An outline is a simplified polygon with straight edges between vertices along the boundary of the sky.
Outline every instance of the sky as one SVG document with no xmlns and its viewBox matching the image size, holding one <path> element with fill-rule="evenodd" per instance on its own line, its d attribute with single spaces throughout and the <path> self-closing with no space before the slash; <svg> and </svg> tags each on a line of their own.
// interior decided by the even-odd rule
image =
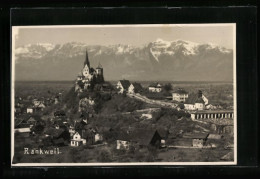
<svg viewBox="0 0 260 179">
<path fill-rule="evenodd" d="M 200 24 L 186 25 L 169 25 L 147 25 L 107 26 L 58 26 L 41 26 L 13 27 L 13 35 L 15 38 L 15 47 L 18 47 L 29 44 L 43 43 L 62 44 L 69 42 L 80 42 L 85 43 L 88 45 L 103 45 L 126 44 L 137 46 L 142 46 L 159 38 L 168 41 L 174 41 L 180 39 L 200 43 L 210 43 L 219 45 L 233 50 L 233 30 L 234 26 L 231 24 L 212 24 L 204 25 Z"/>
</svg>

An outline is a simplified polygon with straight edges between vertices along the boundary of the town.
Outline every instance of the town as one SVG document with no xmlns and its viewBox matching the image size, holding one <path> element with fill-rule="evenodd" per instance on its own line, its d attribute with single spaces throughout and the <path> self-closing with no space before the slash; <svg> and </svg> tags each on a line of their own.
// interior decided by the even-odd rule
<svg viewBox="0 0 260 179">
<path fill-rule="evenodd" d="M 82 71 L 77 76 L 75 82 L 67 84 L 71 87 L 61 87 L 48 90 L 43 86 L 45 93 L 41 93 L 35 89 L 34 94 L 24 94 L 16 88 L 14 111 L 14 118 L 15 148 L 14 163 L 34 161 L 35 162 L 97 162 L 152 162 L 157 161 L 161 162 L 218 161 L 233 161 L 234 133 L 233 89 L 232 85 L 210 84 L 181 84 L 170 82 L 143 82 L 120 79 L 116 82 L 106 81 L 105 70 L 100 63 L 96 68 L 91 67 L 87 51 Z M 54 156 L 24 156 L 24 148 L 59 148 L 60 154 L 53 160 Z M 191 149 L 196 157 L 191 158 Z"/>
</svg>

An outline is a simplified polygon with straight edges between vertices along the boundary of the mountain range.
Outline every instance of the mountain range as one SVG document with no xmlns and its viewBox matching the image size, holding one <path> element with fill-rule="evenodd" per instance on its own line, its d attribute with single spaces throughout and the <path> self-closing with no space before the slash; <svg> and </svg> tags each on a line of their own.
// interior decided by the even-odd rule
<svg viewBox="0 0 260 179">
<path fill-rule="evenodd" d="M 233 81 L 233 50 L 209 43 L 205 44 L 200 44 L 183 40 L 167 41 L 158 38 L 156 41 L 145 44 L 142 46 L 135 46 L 120 44 L 106 46 L 100 45 L 89 45 L 77 42 L 71 42 L 63 44 L 54 44 L 44 43 L 30 44 L 15 48 L 15 80 L 22 80 L 46 81 L 51 80 L 74 80 L 83 67 L 83 63 L 85 59 L 86 49 L 88 53 L 91 66 L 95 68 L 100 62 L 103 67 L 105 80 L 116 80 L 123 79 L 149 81 L 213 81 Z"/>
</svg>

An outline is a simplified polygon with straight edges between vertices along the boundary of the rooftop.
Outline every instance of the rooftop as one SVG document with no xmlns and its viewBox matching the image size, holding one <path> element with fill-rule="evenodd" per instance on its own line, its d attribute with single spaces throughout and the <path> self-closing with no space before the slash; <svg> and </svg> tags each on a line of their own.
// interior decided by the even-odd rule
<svg viewBox="0 0 260 179">
<path fill-rule="evenodd" d="M 151 87 L 156 87 L 154 88 L 158 87 L 161 88 L 161 83 L 160 85 L 157 81 L 156 83 L 153 83 L 148 86 Z"/>
<path fill-rule="evenodd" d="M 191 114 L 205 114 L 210 113 L 208 114 L 217 113 L 232 113 L 235 111 L 231 110 L 201 110 L 197 111 L 192 111 Z"/>
<path fill-rule="evenodd" d="M 131 84 L 129 80 L 120 80 L 120 82 L 124 89 L 128 89 L 128 88 Z"/>
<path fill-rule="evenodd" d="M 178 88 L 177 90 L 172 93 L 184 94 L 188 94 L 188 92 L 187 92 L 183 89 L 182 88 Z"/>
<path fill-rule="evenodd" d="M 196 139 L 206 139 L 207 138 L 209 134 L 207 133 L 194 133 L 192 134 L 187 134 L 183 135 L 183 138 Z"/>
</svg>

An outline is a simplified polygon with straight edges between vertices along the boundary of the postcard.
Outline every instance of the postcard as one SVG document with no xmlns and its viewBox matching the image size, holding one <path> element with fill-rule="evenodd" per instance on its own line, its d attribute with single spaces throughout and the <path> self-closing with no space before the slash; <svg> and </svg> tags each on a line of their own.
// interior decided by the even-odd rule
<svg viewBox="0 0 260 179">
<path fill-rule="evenodd" d="M 12 26 L 12 84 L 11 159 L 13 167 L 19 166 L 111 166 L 134 165 L 237 165 L 237 159 L 236 52 L 236 23 L 215 23 L 213 24 L 146 24 L 124 25 L 73 25 L 41 26 Z"/>
</svg>

